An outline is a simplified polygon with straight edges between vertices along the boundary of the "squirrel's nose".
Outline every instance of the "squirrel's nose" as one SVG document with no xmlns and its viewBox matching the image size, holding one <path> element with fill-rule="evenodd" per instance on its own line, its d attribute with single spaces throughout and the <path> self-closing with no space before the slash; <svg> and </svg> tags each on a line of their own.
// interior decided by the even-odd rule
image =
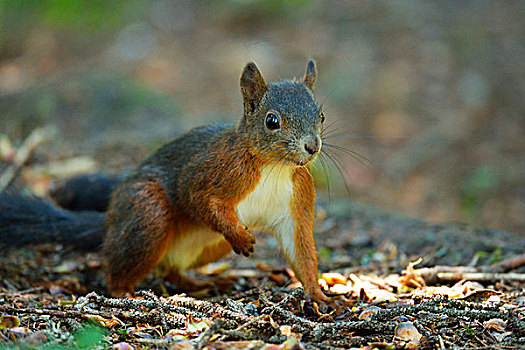
<svg viewBox="0 0 525 350">
<path fill-rule="evenodd" d="M 318 153 L 320 149 L 320 141 L 318 137 L 314 137 L 314 138 L 307 140 L 304 145 L 305 150 L 311 155 L 314 155 Z"/>
<path fill-rule="evenodd" d="M 316 154 L 319 150 L 319 147 L 317 145 L 313 145 L 305 144 L 305 149 L 308 153 L 312 155 Z"/>
</svg>

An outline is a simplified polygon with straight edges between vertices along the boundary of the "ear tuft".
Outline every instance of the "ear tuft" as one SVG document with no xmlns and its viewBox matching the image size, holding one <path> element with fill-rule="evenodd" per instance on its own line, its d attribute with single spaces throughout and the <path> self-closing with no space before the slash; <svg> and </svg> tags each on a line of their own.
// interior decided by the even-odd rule
<svg viewBox="0 0 525 350">
<path fill-rule="evenodd" d="M 240 81 L 241 93 L 243 98 L 245 114 L 253 113 L 257 108 L 268 88 L 260 72 L 255 63 L 249 62 L 245 67 L 241 76 Z"/>
<path fill-rule="evenodd" d="M 317 74 L 316 65 L 314 60 L 309 60 L 306 69 L 303 79 L 303 82 L 312 90 L 313 90 L 315 83 Z"/>
</svg>

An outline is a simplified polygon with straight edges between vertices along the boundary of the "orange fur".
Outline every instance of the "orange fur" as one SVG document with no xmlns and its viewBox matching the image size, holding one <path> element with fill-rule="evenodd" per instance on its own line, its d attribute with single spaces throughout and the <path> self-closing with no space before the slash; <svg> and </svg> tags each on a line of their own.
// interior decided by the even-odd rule
<svg viewBox="0 0 525 350">
<path fill-rule="evenodd" d="M 198 268 L 206 265 L 210 263 L 215 262 L 222 258 L 228 254 L 232 251 L 231 245 L 227 242 L 223 241 L 218 244 L 214 247 L 206 247 L 198 258 L 196 263 L 189 268 Z"/>
<path fill-rule="evenodd" d="M 195 164 L 189 164 L 183 169 L 185 176 L 182 180 L 185 186 L 180 188 L 179 198 L 190 199 L 185 204 L 186 208 L 195 211 L 203 221 L 215 231 L 222 233 L 236 252 L 240 252 L 247 256 L 252 252 L 255 239 L 248 231 L 246 226 L 239 221 L 235 212 L 235 207 L 256 185 L 260 177 L 259 169 L 264 160 L 259 158 L 251 149 L 251 141 L 242 139 L 242 135 L 235 134 L 221 139 L 215 144 L 211 153 L 206 155 L 206 161 Z M 232 144 L 235 149 L 241 150 L 232 152 Z"/>
<path fill-rule="evenodd" d="M 294 193 L 291 205 L 291 213 L 293 217 L 295 225 L 294 237 L 296 248 L 295 255 L 295 259 L 289 262 L 298 278 L 304 286 L 306 294 L 319 301 L 326 301 L 327 297 L 322 292 L 318 283 L 317 270 L 317 254 L 313 234 L 314 209 L 315 191 L 313 179 L 310 173 L 310 167 L 301 167 L 296 169 L 293 175 Z"/>
<path fill-rule="evenodd" d="M 174 222 L 170 202 L 162 188 L 156 182 L 136 183 L 133 192 L 124 198 L 125 194 L 120 193 L 119 203 L 127 203 L 131 206 L 133 215 L 140 218 L 139 227 L 128 227 L 124 224 L 112 222 L 113 216 L 108 212 L 108 238 L 116 244 L 105 245 L 105 254 L 108 259 L 107 268 L 107 287 L 115 294 L 129 293 L 133 292 L 135 284 L 142 279 L 155 267 L 165 254 L 173 238 L 173 228 Z"/>
</svg>

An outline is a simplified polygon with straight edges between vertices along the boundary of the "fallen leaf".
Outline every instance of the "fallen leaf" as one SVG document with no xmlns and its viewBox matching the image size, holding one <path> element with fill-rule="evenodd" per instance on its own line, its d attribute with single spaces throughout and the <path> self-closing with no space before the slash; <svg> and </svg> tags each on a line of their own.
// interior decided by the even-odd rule
<svg viewBox="0 0 525 350">
<path fill-rule="evenodd" d="M 395 327 L 394 334 L 394 344 L 398 345 L 407 349 L 418 349 L 422 336 L 414 325 L 410 322 L 401 322 Z"/>
<path fill-rule="evenodd" d="M 224 262 L 218 262 L 216 263 L 211 263 L 204 266 L 198 269 L 198 272 L 204 275 L 217 275 L 225 271 L 229 268 L 229 264 Z"/>
<path fill-rule="evenodd" d="M 345 285 L 347 281 L 347 277 L 346 279 L 342 274 L 338 273 L 324 273 L 321 275 L 321 279 L 325 280 L 328 285 L 332 285 L 339 284 Z"/>
<path fill-rule="evenodd" d="M 380 311 L 382 309 L 376 306 L 372 306 L 363 310 L 360 314 L 358 318 L 361 320 L 370 320 L 371 316 L 375 314 Z"/>
<path fill-rule="evenodd" d="M 52 268 L 52 272 L 56 273 L 67 274 L 75 272 L 79 267 L 80 266 L 77 262 L 73 261 L 65 261 L 59 265 Z"/>
<path fill-rule="evenodd" d="M 282 334 L 288 337 L 291 337 L 292 335 L 292 330 L 291 332 L 292 327 L 288 325 L 282 325 L 284 326 L 280 326 L 280 330 Z"/>
<path fill-rule="evenodd" d="M 210 320 L 206 319 L 205 319 L 198 321 L 191 316 L 187 316 L 189 317 L 186 320 L 186 330 L 189 334 L 193 335 L 198 334 L 205 330 L 209 328 L 212 322 Z"/>
<path fill-rule="evenodd" d="M 110 319 L 107 319 L 101 316 L 97 315 L 84 314 L 83 317 L 88 320 L 107 328 L 114 327 L 112 326 L 123 324 L 121 321 L 114 317 Z"/>
<path fill-rule="evenodd" d="M 290 350 L 294 349 L 295 350 L 303 349 L 305 348 L 301 346 L 297 338 L 291 337 L 281 344 L 279 348 L 282 350 Z"/>
<path fill-rule="evenodd" d="M 414 262 L 410 262 L 405 270 L 403 270 L 402 275 L 398 280 L 400 284 L 404 287 L 409 288 L 420 288 L 425 286 L 425 281 L 421 274 L 413 267 L 421 262 L 419 260 Z"/>
<path fill-rule="evenodd" d="M 0 316 L 0 329 L 8 329 L 17 327 L 20 325 L 20 321 L 18 317 L 17 316 L 9 315 L 2 315 L 4 316 Z"/>
<path fill-rule="evenodd" d="M 342 284 L 336 284 L 332 286 L 328 290 L 332 293 L 343 295 L 341 294 L 347 294 L 351 292 L 352 290 L 352 288 L 346 285 Z"/>
<path fill-rule="evenodd" d="M 134 349 L 133 346 L 125 342 L 120 342 L 113 345 L 112 349 L 117 350 L 132 350 Z"/>
<path fill-rule="evenodd" d="M 506 328 L 507 324 L 507 322 L 501 319 L 497 318 L 484 321 L 483 325 L 484 329 L 488 331 L 504 332 Z"/>
<path fill-rule="evenodd" d="M 10 330 L 12 333 L 25 335 L 28 334 L 32 333 L 32 331 L 25 327 L 12 327 L 14 328 L 10 328 Z"/>
</svg>

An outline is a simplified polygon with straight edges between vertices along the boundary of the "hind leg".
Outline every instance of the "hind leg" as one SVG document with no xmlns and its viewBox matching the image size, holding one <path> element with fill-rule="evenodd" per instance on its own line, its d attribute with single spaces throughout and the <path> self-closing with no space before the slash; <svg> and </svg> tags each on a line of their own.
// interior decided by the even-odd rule
<svg viewBox="0 0 525 350">
<path fill-rule="evenodd" d="M 200 280 L 188 275 L 183 272 L 176 270 L 172 270 L 169 274 L 164 277 L 166 281 L 174 285 L 179 289 L 184 291 L 189 292 L 197 291 L 209 288 L 213 286 L 213 282 L 205 280 Z"/>
<path fill-rule="evenodd" d="M 197 291 L 212 287 L 215 283 L 220 288 L 224 283 L 216 278 L 205 280 L 200 280 L 187 275 L 183 272 L 173 268 L 164 278 L 167 281 L 175 285 L 182 290 L 191 292 L 192 291 Z M 197 259 L 190 267 L 191 269 L 200 267 L 216 261 L 230 253 L 232 250 L 231 246 L 225 239 L 216 244 L 205 247 Z"/>
<path fill-rule="evenodd" d="M 159 262 L 166 253 L 172 241 L 174 228 L 172 207 L 169 199 L 161 186 L 155 182 L 142 182 L 134 184 L 131 190 L 120 187 L 114 195 L 108 213 L 108 232 L 104 242 L 104 253 L 106 260 L 106 271 L 107 287 L 113 295 L 119 295 L 125 293 L 132 293 L 136 284 L 142 280 Z"/>
</svg>

